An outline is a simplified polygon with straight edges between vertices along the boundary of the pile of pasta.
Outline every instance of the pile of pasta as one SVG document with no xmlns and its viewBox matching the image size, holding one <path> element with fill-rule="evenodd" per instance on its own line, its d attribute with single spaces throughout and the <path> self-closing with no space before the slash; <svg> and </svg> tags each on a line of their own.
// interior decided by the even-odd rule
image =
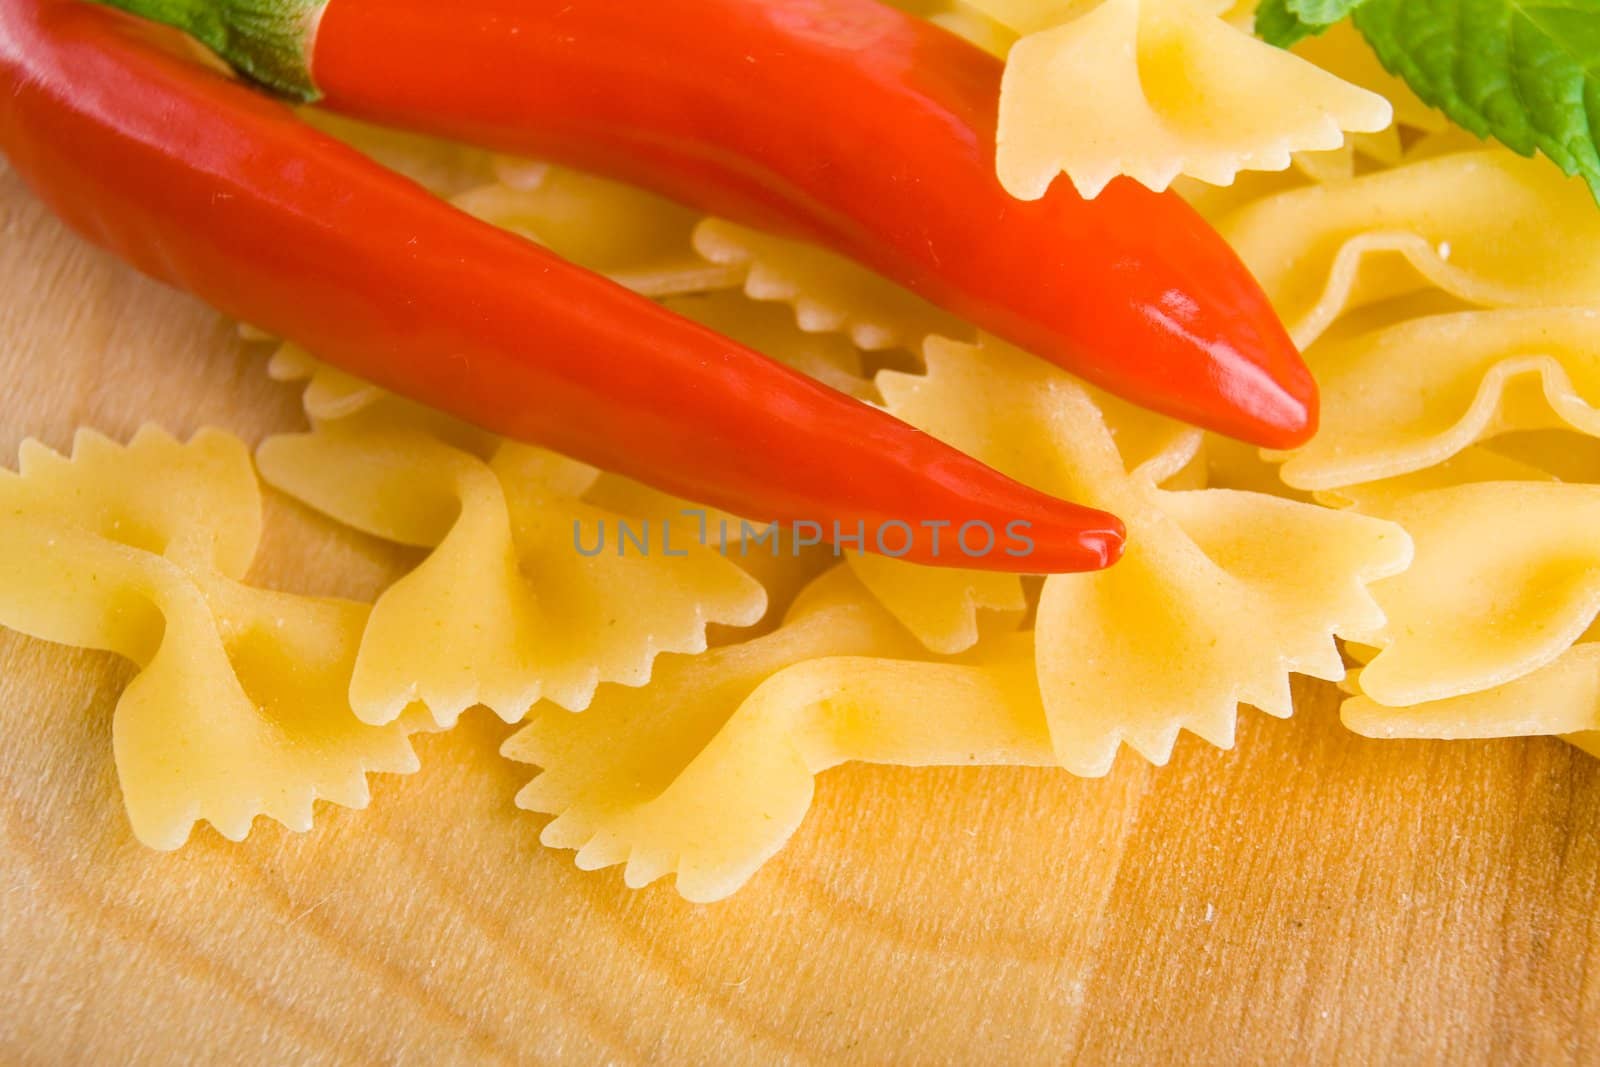
<svg viewBox="0 0 1600 1067">
<path fill-rule="evenodd" d="M 1118 173 L 1189 196 L 1256 271 L 1323 385 L 1323 431 L 1299 452 L 1263 455 L 1121 402 L 827 253 L 692 213 L 640 191 L 573 171 L 308 117 L 460 205 L 942 438 L 1034 487 L 1118 513 L 1130 530 L 1126 558 L 1107 571 L 1027 579 L 799 547 L 782 529 L 759 529 L 527 444 L 504 440 L 331 369 L 292 345 L 277 346 L 267 370 L 301 389 L 308 426 L 248 448 L 219 430 L 181 442 L 151 427 L 123 445 L 84 431 L 67 458 L 30 443 L 0 482 L 0 623 L 53 641 L 117 652 L 141 667 L 114 710 L 114 753 L 132 832 L 153 848 L 178 848 L 199 820 L 238 840 L 259 814 L 307 830 L 318 798 L 358 808 L 368 801 L 366 774 L 416 770 L 411 733 L 449 729 L 474 706 L 517 725 L 502 753 L 530 769 L 516 803 L 545 817 L 541 839 L 591 869 L 621 864 L 631 887 L 674 874 L 679 892 L 698 902 L 726 897 L 780 848 L 807 812 L 816 774 L 840 763 L 1038 765 L 1103 776 L 1123 746 L 1159 765 L 1182 730 L 1230 747 L 1240 703 L 1285 717 L 1294 673 L 1345 685 L 1344 723 L 1367 736 L 1444 738 L 1555 734 L 1600 750 L 1600 554 L 1586 534 L 1600 507 L 1592 438 L 1600 433 L 1600 215 L 1580 182 L 1454 131 L 1414 99 L 1342 28 L 1283 53 L 1249 36 L 1250 12 L 1203 0 L 977 1 L 905 4 L 1008 57 L 998 167 L 1009 190 L 1026 198 L 1063 179 L 1091 195 Z M 368 605 L 261 590 L 246 581 L 261 530 L 261 481 L 343 525 L 416 550 L 420 562 Z M 618 523 L 680 527 L 685 555 L 617 550 Z"/>
</svg>

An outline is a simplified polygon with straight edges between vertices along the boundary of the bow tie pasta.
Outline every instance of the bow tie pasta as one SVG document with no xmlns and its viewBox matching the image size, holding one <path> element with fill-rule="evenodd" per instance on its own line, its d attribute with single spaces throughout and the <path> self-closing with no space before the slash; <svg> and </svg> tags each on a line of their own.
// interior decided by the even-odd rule
<svg viewBox="0 0 1600 1067">
<path fill-rule="evenodd" d="M 791 306 L 797 326 L 806 333 L 843 332 L 859 350 L 871 352 L 895 348 L 916 349 L 929 334 L 960 335 L 968 331 L 961 321 L 905 290 L 838 255 L 815 246 L 758 232 L 720 219 L 704 219 L 693 232 L 694 247 L 702 257 L 742 276 L 742 292 L 753 301 L 777 301 Z"/>
<path fill-rule="evenodd" d="M 883 373 L 878 382 L 890 411 L 1029 484 L 1121 515 L 1130 532 L 1124 560 L 1106 571 L 1046 577 L 1035 625 L 1039 682 L 1057 761 L 1077 774 L 1105 775 L 1122 741 L 1157 764 L 1167 761 L 1180 728 L 1191 730 L 1218 745 L 1231 745 L 1237 704 L 1242 701 L 1281 716 L 1290 714 L 1288 673 L 1336 679 L 1344 674 L 1334 635 L 1364 632 L 1382 620 L 1366 584 L 1404 569 L 1410 558 L 1410 543 L 1397 525 L 1256 494 L 1222 490 L 1171 492 L 1157 486 L 1187 460 L 1180 451 L 1162 451 L 1131 473 L 1093 396 L 1067 374 L 991 339 L 975 351 L 950 341 L 929 344 L 926 376 Z"/>
<path fill-rule="evenodd" d="M 1583 533 L 1600 486 L 1561 483 L 1542 471 L 1478 447 L 1450 462 L 1417 474 L 1337 492 L 1339 502 L 1400 521 L 1414 536 L 1417 556 L 1411 571 L 1376 584 L 1373 591 L 1389 615 L 1385 625 L 1362 637 L 1365 668 L 1353 673 L 1341 716 L 1348 728 L 1370 737 L 1448 739 L 1548 735 L 1573 737 L 1600 729 L 1600 704 L 1595 690 L 1596 611 L 1600 609 L 1600 566 Z"/>
<path fill-rule="evenodd" d="M 1600 215 L 1584 184 L 1540 161 L 1523 159 L 1504 149 L 1492 148 L 1427 158 L 1346 181 L 1305 187 L 1268 196 L 1219 219 L 1218 228 L 1258 278 L 1298 344 L 1308 347 L 1344 313 L 1432 287 L 1468 304 L 1489 307 L 1580 307 L 1600 305 Z"/>
<path fill-rule="evenodd" d="M 1026 634 L 1010 634 L 956 661 L 925 662 L 929 658 L 842 567 L 834 569 L 803 594 L 782 626 L 769 635 L 690 657 L 664 657 L 652 685 L 638 690 L 607 686 L 581 715 L 543 707 L 502 748 L 505 756 L 543 768 L 516 799 L 523 808 L 553 815 L 540 839 L 552 847 L 577 849 L 577 865 L 588 870 L 626 863 L 626 884 L 637 887 L 676 871 L 678 891 L 694 902 L 720 899 L 739 887 L 790 838 L 810 805 L 815 774 L 849 759 L 905 765 L 994 764 L 1048 765 L 1053 759 L 1032 673 L 1032 645 Z"/>
<path fill-rule="evenodd" d="M 1343 703 L 1340 718 L 1349 729 L 1364 736 L 1382 739 L 1412 738 L 1450 740 L 1536 736 L 1563 736 L 1594 754 L 1596 737 L 1600 737 L 1600 642 L 1589 640 L 1571 646 L 1546 665 L 1503 684 L 1454 696 L 1400 707 L 1382 704 L 1362 692 Z"/>
<path fill-rule="evenodd" d="M 123 447 L 93 433 L 79 432 L 70 459 L 28 442 L 20 451 L 18 473 L 0 473 L 0 624 L 54 642 L 116 652 L 140 667 L 113 712 L 113 748 L 128 818 L 138 839 L 154 848 L 175 849 L 187 839 L 194 821 L 205 820 L 230 839 L 243 839 L 258 814 L 300 831 L 309 829 L 317 797 L 358 809 L 368 803 L 366 772 L 410 773 L 419 766 L 406 736 L 419 721 L 414 715 L 381 727 L 364 724 L 351 711 L 347 694 L 352 665 L 367 615 L 365 605 L 259 590 L 243 583 L 260 531 L 260 493 L 243 444 L 225 434 L 205 430 L 185 445 L 148 426 Z"/>
<path fill-rule="evenodd" d="M 535 701 L 547 697 L 575 710 L 587 705 L 600 681 L 644 684 L 658 653 L 702 651 L 708 624 L 752 625 L 767 605 L 761 585 L 678 523 L 679 547 L 672 554 L 622 551 L 621 526 L 636 518 L 599 509 L 583 501 L 600 472 L 533 447 L 499 441 L 481 456 L 397 418 L 381 406 L 302 434 L 273 437 L 260 448 L 259 463 L 268 482 L 349 525 L 394 542 L 431 549 L 426 560 L 377 599 L 355 665 L 350 695 L 358 715 L 373 723 L 390 723 L 411 701 L 421 699 L 441 726 L 452 725 L 464 709 L 481 702 L 508 721 L 517 721 Z M 598 542 L 602 548 L 591 555 L 581 547 Z M 605 551 L 608 526 L 614 545 Z"/>
<path fill-rule="evenodd" d="M 998 127 L 998 174 L 1007 190 L 1022 199 L 1039 199 L 1058 173 L 1065 172 L 1082 196 L 1093 197 L 1117 176 L 1128 176 L 1156 190 L 1165 190 L 1179 174 L 1226 186 L 1241 170 L 1281 170 L 1290 166 L 1291 152 L 1339 148 L 1347 131 L 1380 131 L 1391 125 L 1392 109 L 1384 97 L 1345 82 L 1297 56 L 1266 44 L 1221 18 L 1228 5 L 1208 0 L 1105 0 L 1097 4 L 1026 0 L 970 0 L 971 6 L 1019 35 L 1007 54 Z"/>
<path fill-rule="evenodd" d="M 1318 436 L 1296 452 L 1271 454 L 1284 462 L 1281 477 L 1293 487 L 1316 490 L 1388 478 L 1433 467 L 1482 440 L 1510 432 L 1566 427 L 1591 437 L 1600 435 L 1600 416 L 1593 405 L 1600 400 L 1600 308 L 1514 308 L 1421 316 L 1317 343 L 1305 355 L 1322 388 L 1322 425 Z"/>
<path fill-rule="evenodd" d="M 857 577 L 892 615 L 931 651 L 952 655 L 971 649 L 984 629 L 1009 628 L 1019 623 L 1028 607 L 1023 581 L 1014 575 L 956 568 L 926 568 L 880 555 L 853 553 L 847 561 Z M 1073 379 L 1098 410 L 1125 468 L 1162 485 L 1176 479 L 1193 468 L 1200 457 L 1202 432 L 1169 418 L 1142 409 Z M 930 342 L 931 359 L 942 364 L 953 343 L 947 338 Z M 884 380 L 898 384 L 904 381 L 891 375 Z"/>
</svg>

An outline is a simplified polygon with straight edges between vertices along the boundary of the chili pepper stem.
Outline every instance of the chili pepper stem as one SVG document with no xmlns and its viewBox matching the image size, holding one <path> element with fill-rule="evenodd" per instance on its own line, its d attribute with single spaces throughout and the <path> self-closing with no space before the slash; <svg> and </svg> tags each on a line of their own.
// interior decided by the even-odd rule
<svg viewBox="0 0 1600 1067">
<path fill-rule="evenodd" d="M 312 103 L 322 96 L 312 79 L 310 58 L 317 27 L 326 6 L 326 0 L 97 0 L 102 3 L 181 30 L 208 47 L 244 77 L 288 99 L 302 103 Z"/>
</svg>

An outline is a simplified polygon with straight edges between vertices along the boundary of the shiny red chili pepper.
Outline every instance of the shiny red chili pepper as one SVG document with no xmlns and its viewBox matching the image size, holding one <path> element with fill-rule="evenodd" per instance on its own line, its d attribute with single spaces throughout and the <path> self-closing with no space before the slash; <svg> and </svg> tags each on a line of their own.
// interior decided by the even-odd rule
<svg viewBox="0 0 1600 1067">
<path fill-rule="evenodd" d="M 163 48 L 156 30 L 110 10 L 69 0 L 0 0 L 0 149 L 37 193 L 76 230 L 155 277 L 188 290 L 227 312 L 295 340 L 353 373 L 507 435 L 535 442 L 689 498 L 761 519 L 808 520 L 853 533 L 864 523 L 868 551 L 885 529 L 887 552 L 928 563 L 1031 572 L 1105 567 L 1119 556 L 1124 529 L 1115 517 L 1045 497 L 869 406 L 857 402 L 510 234 L 477 221 L 297 120 L 288 108 Z M 977 559 L 957 550 L 942 522 L 990 524 L 999 546 Z M 1035 548 L 1027 556 L 1005 530 L 1019 520 Z"/>
<path fill-rule="evenodd" d="M 1302 444 L 1315 431 L 1316 385 L 1261 290 L 1222 239 L 1175 194 L 1156 194 L 1124 178 L 1087 203 L 1063 180 L 1035 203 L 1007 196 L 993 173 L 1001 62 L 929 22 L 869 0 L 112 0 L 120 6 L 185 26 L 244 71 L 282 91 L 364 118 L 575 165 L 649 187 L 706 212 L 817 242 L 849 256 L 995 334 L 1140 404 L 1250 442 L 1281 448 Z"/>
</svg>

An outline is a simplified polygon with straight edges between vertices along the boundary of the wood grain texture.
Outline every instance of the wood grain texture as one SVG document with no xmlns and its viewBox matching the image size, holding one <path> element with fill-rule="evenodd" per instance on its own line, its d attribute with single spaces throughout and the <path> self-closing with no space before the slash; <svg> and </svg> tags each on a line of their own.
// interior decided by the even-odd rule
<svg viewBox="0 0 1600 1067">
<path fill-rule="evenodd" d="M 300 836 L 263 821 L 243 846 L 201 828 L 184 851 L 159 855 L 135 844 L 122 814 L 110 749 L 110 712 L 129 669 L 113 659 L 0 634 L 0 1061 L 22 1063 L 644 1062 L 805 1063 L 1428 1060 L 1556 1063 L 1600 1060 L 1600 763 L 1554 740 L 1446 744 L 1369 742 L 1341 731 L 1330 686 L 1299 685 L 1299 715 L 1284 723 L 1246 712 L 1231 753 L 1186 737 L 1163 770 L 1126 755 L 1103 782 L 1037 770 L 844 768 L 822 776 L 812 814 L 789 847 L 732 900 L 706 908 L 685 904 L 667 885 L 629 892 L 616 869 L 589 875 L 536 843 L 541 820 L 515 809 L 511 798 L 530 772 L 495 755 L 508 728 L 480 712 L 451 734 L 418 738 L 424 770 L 411 778 L 376 777 L 369 811 L 319 806 L 318 827 Z M 148 418 L 182 434 L 212 423 L 250 438 L 300 424 L 294 389 L 273 385 L 219 315 L 145 281 L 70 237 L 0 171 L 0 358 L 5 386 L 0 448 L 7 464 L 25 435 L 62 447 L 81 423 L 124 438 Z M 258 580 L 298 591 L 370 596 L 407 559 L 273 496 Z"/>
</svg>

